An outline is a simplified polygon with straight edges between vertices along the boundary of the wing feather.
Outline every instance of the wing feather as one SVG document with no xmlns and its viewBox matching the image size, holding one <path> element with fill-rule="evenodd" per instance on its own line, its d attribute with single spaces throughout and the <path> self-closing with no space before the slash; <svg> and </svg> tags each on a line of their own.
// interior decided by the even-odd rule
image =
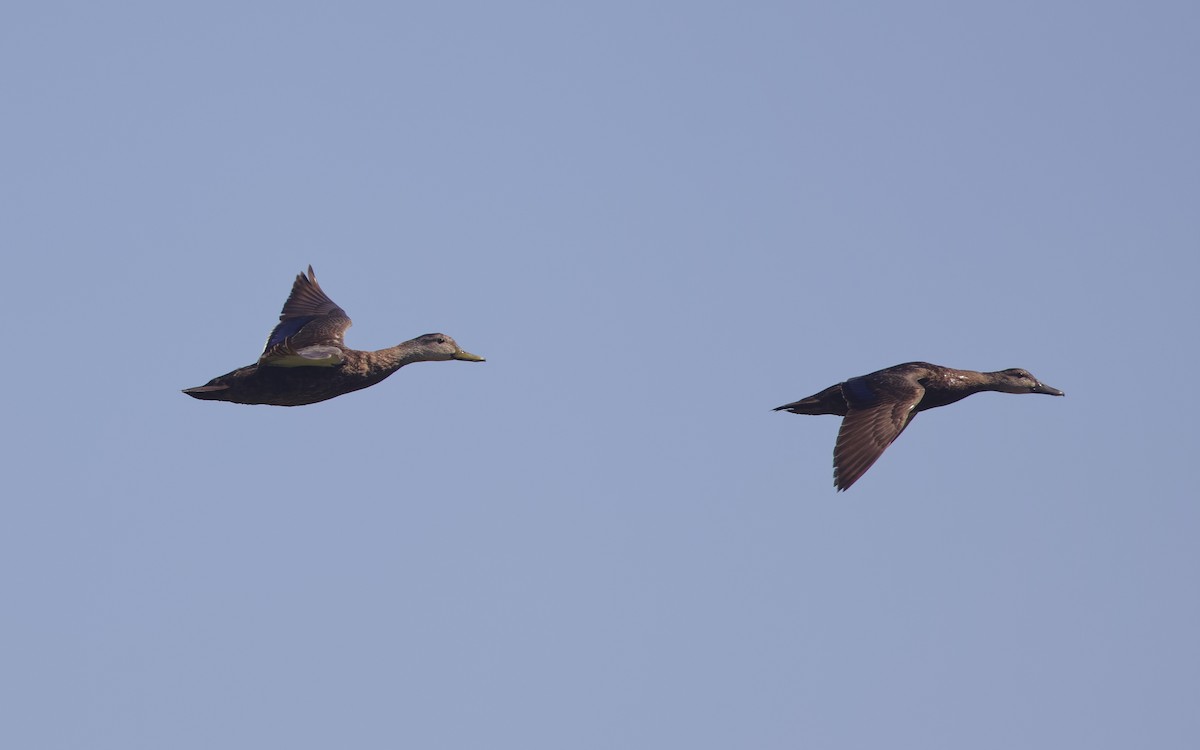
<svg viewBox="0 0 1200 750">
<path fill-rule="evenodd" d="M 880 398 L 877 394 L 882 389 L 863 378 L 854 378 L 847 382 L 844 391 L 849 397 L 850 406 L 840 428 L 834 451 L 834 483 L 838 490 L 847 490 L 875 463 L 885 450 L 904 430 L 916 414 L 915 409 L 924 394 L 924 387 L 914 380 L 904 379 L 890 380 L 886 385 L 887 398 Z"/>
<path fill-rule="evenodd" d="M 342 362 L 341 357 L 327 354 L 331 348 L 344 349 L 344 333 L 353 323 L 342 308 L 326 295 L 317 282 L 314 272 L 310 264 L 306 274 L 298 274 L 280 315 L 280 321 L 271 332 L 260 358 L 260 364 L 298 366 L 328 366 Z M 303 350 L 322 353 L 320 357 L 304 356 Z"/>
</svg>

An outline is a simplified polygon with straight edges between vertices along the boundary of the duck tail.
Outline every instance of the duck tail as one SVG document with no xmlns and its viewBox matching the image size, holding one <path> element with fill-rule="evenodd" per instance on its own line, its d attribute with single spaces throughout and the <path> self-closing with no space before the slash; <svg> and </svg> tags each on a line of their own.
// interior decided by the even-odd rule
<svg viewBox="0 0 1200 750">
<path fill-rule="evenodd" d="M 203 400 L 220 400 L 220 397 L 213 394 L 230 389 L 228 385 L 205 385 L 182 390 L 182 392 L 195 398 Z"/>
<path fill-rule="evenodd" d="M 795 414 L 818 415 L 832 415 L 845 416 L 847 412 L 847 405 L 841 389 L 841 384 L 837 384 L 809 397 L 774 408 L 774 411 L 788 411 Z"/>
</svg>

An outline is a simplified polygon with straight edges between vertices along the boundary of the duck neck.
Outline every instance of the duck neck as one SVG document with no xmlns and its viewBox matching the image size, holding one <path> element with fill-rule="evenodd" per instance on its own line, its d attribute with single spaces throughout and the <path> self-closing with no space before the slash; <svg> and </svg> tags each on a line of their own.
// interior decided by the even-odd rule
<svg viewBox="0 0 1200 750">
<path fill-rule="evenodd" d="M 926 383 L 926 392 L 918 408 L 919 411 L 951 404 L 976 393 L 989 389 L 983 373 L 946 368 L 935 381 Z"/>
<path fill-rule="evenodd" d="M 953 390 L 960 392 L 965 396 L 991 389 L 991 373 L 983 373 L 967 370 L 950 370 L 946 375 L 946 381 Z"/>
<path fill-rule="evenodd" d="M 374 351 L 367 353 L 371 371 L 378 371 L 393 372 L 401 367 L 422 360 L 416 346 L 411 341 L 402 343 L 392 347 Z"/>
</svg>

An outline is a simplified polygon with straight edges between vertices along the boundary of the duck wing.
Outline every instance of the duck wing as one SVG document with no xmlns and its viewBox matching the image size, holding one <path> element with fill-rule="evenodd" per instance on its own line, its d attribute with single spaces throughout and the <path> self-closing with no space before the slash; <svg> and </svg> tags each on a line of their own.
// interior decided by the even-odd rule
<svg viewBox="0 0 1200 750">
<path fill-rule="evenodd" d="M 877 373 L 870 376 L 852 378 L 844 383 L 842 390 L 849 407 L 840 428 L 834 452 L 834 483 L 838 490 L 846 490 L 862 476 L 911 422 L 916 413 L 915 409 L 926 391 L 915 377 L 891 376 L 880 377 Z"/>
<path fill-rule="evenodd" d="M 259 364 L 275 366 L 333 366 L 343 362 L 344 333 L 353 323 L 342 308 L 326 295 L 317 282 L 311 264 L 306 274 L 298 274 L 280 315 L 280 321 L 271 332 L 259 360 Z"/>
</svg>

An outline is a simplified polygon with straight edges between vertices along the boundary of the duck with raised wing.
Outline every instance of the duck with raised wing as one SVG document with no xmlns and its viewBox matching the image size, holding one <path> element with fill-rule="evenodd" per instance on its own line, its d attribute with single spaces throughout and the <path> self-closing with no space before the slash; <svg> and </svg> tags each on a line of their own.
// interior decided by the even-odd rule
<svg viewBox="0 0 1200 750">
<path fill-rule="evenodd" d="M 342 337 L 352 323 L 346 313 L 323 292 L 310 265 L 306 274 L 298 275 L 280 316 L 280 320 L 271 333 L 258 361 L 213 379 L 204 385 L 182 391 L 197 399 L 227 401 L 236 403 L 292 406 L 312 404 L 371 386 L 385 379 L 401 367 L 415 362 L 456 360 L 482 362 L 484 358 L 462 350 L 451 337 L 439 333 L 426 334 L 396 346 L 376 351 L 361 351 L 347 348 Z"/>
<path fill-rule="evenodd" d="M 982 372 L 955 369 L 923 362 L 911 362 L 897 365 L 834 385 L 812 396 L 775 408 L 797 414 L 844 416 L 834 450 L 834 483 L 839 492 L 848 489 L 863 475 L 911 422 L 918 412 L 951 404 L 978 392 L 1033 393 L 1063 396 L 1063 392 L 1042 383 L 1026 370 L 1017 368 L 993 372 Z"/>
</svg>

